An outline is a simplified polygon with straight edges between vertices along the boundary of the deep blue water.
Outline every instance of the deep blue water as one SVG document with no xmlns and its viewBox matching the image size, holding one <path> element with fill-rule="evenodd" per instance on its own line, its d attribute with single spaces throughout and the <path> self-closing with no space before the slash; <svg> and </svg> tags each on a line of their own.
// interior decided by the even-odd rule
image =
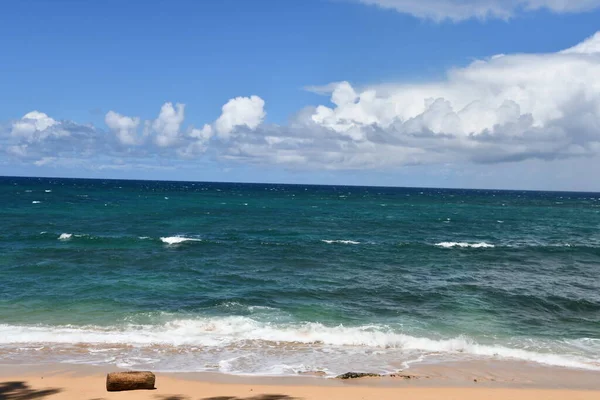
<svg viewBox="0 0 600 400">
<path fill-rule="evenodd" d="M 0 178 L 0 362 L 74 362 L 155 368 L 159 370 L 218 371 L 233 373 L 285 374 L 317 370 L 333 374 L 350 370 L 393 371 L 419 361 L 483 358 L 514 359 L 580 368 L 600 369 L 600 193 L 574 193 L 361 187 L 23 178 Z"/>
</svg>

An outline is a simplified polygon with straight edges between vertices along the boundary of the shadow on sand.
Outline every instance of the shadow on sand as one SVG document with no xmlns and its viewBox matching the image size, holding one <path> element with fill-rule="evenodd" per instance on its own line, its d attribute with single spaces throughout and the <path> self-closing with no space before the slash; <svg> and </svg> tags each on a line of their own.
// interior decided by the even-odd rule
<svg viewBox="0 0 600 400">
<path fill-rule="evenodd" d="M 62 389 L 46 389 L 38 390 L 32 389 L 25 381 L 14 381 L 10 382 L 0 382 L 0 400 L 28 400 L 41 399 L 54 394 L 59 393 Z"/>
</svg>

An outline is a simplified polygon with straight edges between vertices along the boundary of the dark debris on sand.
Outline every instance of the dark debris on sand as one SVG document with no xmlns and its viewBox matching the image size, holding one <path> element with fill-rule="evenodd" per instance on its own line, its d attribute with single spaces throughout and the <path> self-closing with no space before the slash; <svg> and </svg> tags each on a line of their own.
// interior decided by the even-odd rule
<svg viewBox="0 0 600 400">
<path fill-rule="evenodd" d="M 402 374 L 397 373 L 393 374 L 384 375 L 373 373 L 364 373 L 352 372 L 348 372 L 337 376 L 336 379 L 344 379 L 342 380 L 350 379 L 354 379 L 370 377 L 390 378 L 411 379 L 415 379 L 419 378 L 418 376 Z"/>
</svg>

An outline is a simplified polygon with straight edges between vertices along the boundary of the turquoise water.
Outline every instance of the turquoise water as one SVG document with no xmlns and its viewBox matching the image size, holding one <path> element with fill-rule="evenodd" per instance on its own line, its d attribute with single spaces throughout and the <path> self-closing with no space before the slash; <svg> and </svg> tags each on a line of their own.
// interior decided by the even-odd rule
<svg viewBox="0 0 600 400">
<path fill-rule="evenodd" d="M 0 178 L 0 362 L 68 362 L 115 365 L 169 371 L 216 371 L 241 374 L 286 375 L 318 370 L 333 374 L 355 369 L 389 373 L 417 362 L 471 359 L 512 359 L 578 368 L 600 369 L 600 193 L 567 193 L 394 188 L 19 178 Z"/>
</svg>

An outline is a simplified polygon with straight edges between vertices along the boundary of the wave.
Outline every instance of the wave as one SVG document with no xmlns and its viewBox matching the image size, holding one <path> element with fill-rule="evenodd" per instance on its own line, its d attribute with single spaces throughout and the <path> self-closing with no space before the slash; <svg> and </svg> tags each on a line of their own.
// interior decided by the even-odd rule
<svg viewBox="0 0 600 400">
<path fill-rule="evenodd" d="M 97 245 L 105 244 L 114 246 L 125 245 L 132 242 L 161 242 L 170 245 L 174 245 L 190 241 L 195 241 L 199 242 L 204 240 L 197 238 L 192 238 L 180 236 L 166 237 L 162 237 L 158 238 L 149 236 L 141 236 L 133 235 L 129 236 L 125 235 L 121 236 L 121 235 L 114 236 L 108 235 L 98 235 L 83 233 L 60 233 L 46 232 L 44 231 L 31 237 L 31 239 L 54 238 L 58 236 L 58 240 L 63 241 L 77 241 L 81 243 L 93 243 Z"/>
<path fill-rule="evenodd" d="M 485 242 L 474 243 L 458 242 L 439 242 L 441 243 L 436 243 L 435 246 L 446 248 L 452 248 L 456 247 L 465 248 L 494 248 L 495 246 L 491 244 L 489 244 Z"/>
<path fill-rule="evenodd" d="M 172 237 L 161 237 L 160 240 L 164 243 L 171 245 L 178 244 L 189 241 L 199 242 L 203 240 L 196 238 L 189 238 L 181 236 L 174 236 Z"/>
<path fill-rule="evenodd" d="M 73 235 L 69 233 L 61 233 L 58 239 L 61 240 L 69 240 L 71 239 Z"/>
<path fill-rule="evenodd" d="M 119 345 L 139 347 L 172 346 L 178 348 L 203 348 L 208 347 L 207 351 L 228 350 L 238 347 L 245 349 L 281 348 L 288 352 L 295 348 L 301 349 L 320 347 L 338 351 L 354 351 L 358 348 L 382 350 L 377 354 L 385 354 L 396 351 L 403 353 L 433 355 L 454 355 L 486 357 L 527 361 L 556 366 L 594 370 L 600 370 L 600 358 L 597 347 L 586 345 L 586 339 L 581 339 L 569 348 L 577 354 L 564 354 L 564 341 L 556 343 L 556 347 L 563 349 L 563 353 L 531 350 L 531 340 L 521 348 L 510 347 L 500 344 L 481 344 L 465 336 L 443 339 L 434 339 L 403 334 L 380 325 L 368 325 L 356 327 L 328 326 L 318 323 L 311 323 L 280 325 L 256 321 L 252 318 L 239 316 L 190 319 L 178 319 L 159 325 L 138 325 L 130 324 L 119 327 L 77 326 L 20 326 L 0 324 L 0 345 L 17 344 L 37 345 L 42 344 L 61 345 Z M 547 349 L 547 343 L 542 343 L 537 347 Z"/>
<path fill-rule="evenodd" d="M 122 242 L 133 241 L 156 241 L 158 240 L 148 236 L 99 236 L 88 234 L 61 233 L 58 238 L 59 240 L 64 241 L 76 239 L 83 240 L 88 240 L 100 243 L 108 241 Z M 160 241 L 169 245 L 174 245 L 189 241 L 202 241 L 201 239 L 193 238 L 189 238 L 181 236 L 174 236 L 172 237 L 161 237 Z M 45 232 L 39 234 L 44 235 L 47 233 Z"/>
<path fill-rule="evenodd" d="M 433 245 L 435 246 L 445 248 L 496 248 L 522 250 L 530 249 L 535 250 L 572 251 L 582 250 L 583 251 L 591 251 L 595 252 L 600 250 L 600 244 L 592 242 L 590 243 L 539 243 L 517 242 L 514 241 L 501 243 L 492 244 L 485 242 L 451 242 L 440 242 Z"/>
<path fill-rule="evenodd" d="M 40 201 L 32 201 L 32 204 L 39 204 L 42 202 Z"/>
<path fill-rule="evenodd" d="M 328 244 L 338 243 L 339 244 L 351 244 L 355 245 L 360 244 L 360 242 L 351 240 L 322 240 L 322 242 L 324 242 Z"/>
<path fill-rule="evenodd" d="M 74 238 L 82 238 L 95 239 L 96 237 L 90 235 L 84 234 L 77 234 L 67 233 L 63 233 L 57 238 L 60 240 L 64 240 L 64 241 L 73 239 Z"/>
<path fill-rule="evenodd" d="M 351 245 L 359 245 L 365 243 L 382 246 L 394 246 L 423 248 L 428 247 L 435 247 L 447 249 L 482 249 L 525 250 L 529 249 L 541 251 L 568 252 L 583 251 L 597 253 L 600 249 L 600 242 L 591 241 L 587 243 L 578 242 L 532 243 L 516 241 L 499 241 L 493 244 L 483 241 L 479 242 L 475 241 L 468 242 L 464 241 L 423 242 L 419 241 L 411 242 L 379 241 L 363 241 L 343 239 L 323 239 L 319 241 L 326 244 Z M 291 243 L 286 241 L 265 241 L 264 239 L 240 238 L 233 236 L 210 239 L 202 239 L 198 237 L 191 237 L 180 235 L 160 237 L 152 236 L 125 235 L 121 236 L 84 234 L 49 232 L 44 237 L 55 239 L 57 234 L 59 240 L 84 240 L 93 241 L 99 245 L 106 242 L 120 243 L 144 241 L 148 243 L 154 243 L 161 242 L 167 245 L 176 245 L 188 242 L 202 242 L 216 244 L 225 244 L 229 242 L 250 241 L 256 241 L 263 245 L 285 246 Z M 36 240 L 42 238 L 37 234 L 29 238 Z M 315 239 L 308 238 L 303 240 L 310 242 Z"/>
</svg>

